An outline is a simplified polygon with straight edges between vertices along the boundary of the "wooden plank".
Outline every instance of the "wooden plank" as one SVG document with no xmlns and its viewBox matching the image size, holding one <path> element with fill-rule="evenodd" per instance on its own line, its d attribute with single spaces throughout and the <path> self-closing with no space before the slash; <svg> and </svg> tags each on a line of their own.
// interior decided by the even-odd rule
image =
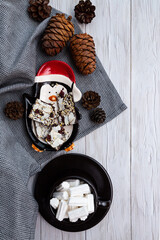
<svg viewBox="0 0 160 240">
<path fill-rule="evenodd" d="M 40 227 L 41 235 L 41 240 L 50 240 L 55 239 L 62 240 L 68 240 L 72 239 L 77 240 L 85 240 L 85 232 L 79 233 L 69 233 L 61 231 L 55 228 L 50 225 L 41 217 L 41 226 L 37 225 L 37 227 L 36 231 L 38 231 L 39 226 Z M 54 1 L 50 1 L 51 5 L 55 8 L 58 9 L 63 12 L 70 14 L 74 14 L 73 11 L 75 3 L 71 0 L 60 0 L 62 1 L 56 0 L 52 0 Z M 82 139 L 75 143 L 75 149 L 71 152 L 81 153 L 85 153 L 85 138 Z M 37 233 L 36 236 L 37 238 Z M 35 239 L 38 240 L 40 239 Z"/>
<path fill-rule="evenodd" d="M 86 137 L 86 154 L 96 158 L 108 171 L 112 179 L 114 191 L 114 198 L 111 210 L 102 222 L 92 229 L 87 231 L 86 238 L 88 240 L 95 240 L 99 239 L 104 240 L 108 239 L 111 240 L 118 240 L 131 239 L 130 216 L 130 112 L 128 109 L 116 119 Z M 96 6 L 96 17 L 91 24 L 88 24 L 86 28 L 86 32 L 92 35 L 94 38 L 96 45 L 97 54 L 101 60 L 105 68 L 125 103 L 129 106 L 130 104 L 130 26 L 130 0 L 121 1 L 111 0 L 94 0 L 92 1 Z"/>
<path fill-rule="evenodd" d="M 158 0 L 150 1 L 152 0 L 134 0 L 132 3 L 132 66 L 132 141 L 132 169 L 131 167 L 132 178 L 132 239 L 135 240 L 139 239 L 144 240 L 158 240 L 160 236 L 160 229 L 159 225 L 160 221 L 160 193 L 159 189 L 160 173 L 159 171 L 160 167 L 160 153 L 158 150 L 160 143 L 160 130 L 159 126 L 160 120 L 159 108 L 160 98 L 160 36 L 160 20 L 159 16 L 160 10 L 160 1 Z"/>
<path fill-rule="evenodd" d="M 41 240 L 41 218 L 39 214 L 38 213 L 37 221 L 36 221 L 35 236 L 35 240 Z M 34 190 L 33 187 L 35 183 L 35 176 L 32 176 L 29 180 L 28 184 L 28 188 L 29 192 L 32 192 L 30 193 L 34 194 Z"/>
<path fill-rule="evenodd" d="M 56 239 L 60 240 L 64 239 L 62 237 L 62 231 L 59 230 L 55 228 L 49 224 L 41 217 L 41 240 L 50 240 L 54 239 L 52 240 Z"/>
<path fill-rule="evenodd" d="M 85 232 L 72 233 L 66 232 L 62 232 L 63 236 L 63 240 L 85 240 Z"/>
<path fill-rule="evenodd" d="M 36 224 L 35 235 L 35 240 L 41 240 L 41 217 L 39 213 L 38 215 Z"/>
<path fill-rule="evenodd" d="M 64 0 L 59 1 L 57 0 L 50 0 L 51 3 L 53 7 L 61 11 L 62 12 L 69 14 L 73 16 L 74 15 L 74 11 L 75 1 L 69 0 L 68 1 Z"/>
</svg>

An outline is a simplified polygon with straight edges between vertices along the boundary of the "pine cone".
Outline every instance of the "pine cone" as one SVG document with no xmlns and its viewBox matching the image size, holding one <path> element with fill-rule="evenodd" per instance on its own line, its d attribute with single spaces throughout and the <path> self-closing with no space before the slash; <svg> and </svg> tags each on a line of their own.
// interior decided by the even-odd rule
<svg viewBox="0 0 160 240">
<path fill-rule="evenodd" d="M 44 33 L 44 35 L 42 39 L 42 47 L 48 55 L 53 56 L 54 56 L 62 51 L 62 50 L 66 45 L 67 41 L 73 36 L 74 32 L 74 26 L 71 21 L 72 17 L 70 16 L 66 19 L 65 15 L 57 13 L 55 17 L 54 15 L 50 20 L 46 29 Z"/>
<path fill-rule="evenodd" d="M 82 103 L 83 107 L 87 109 L 88 110 L 95 108 L 98 106 L 99 106 L 101 99 L 101 98 L 98 93 L 91 91 L 89 91 L 85 93 L 84 94 L 82 98 Z"/>
<path fill-rule="evenodd" d="M 99 124 L 104 122 L 106 118 L 106 114 L 104 110 L 101 108 L 97 108 L 92 112 L 91 116 L 91 120 L 94 122 Z"/>
<path fill-rule="evenodd" d="M 70 47 L 72 56 L 75 63 L 77 67 L 82 74 L 86 75 L 90 74 L 94 72 L 96 68 L 96 62 L 95 45 L 93 39 L 91 36 L 85 33 L 83 34 L 78 34 L 74 35 L 70 42 Z"/>
<path fill-rule="evenodd" d="M 11 102 L 7 103 L 7 104 L 4 110 L 5 115 L 10 118 L 14 120 L 16 120 L 22 118 L 24 112 L 24 108 L 22 104 L 23 103 L 18 102 L 14 101 L 16 102 Z"/>
<path fill-rule="evenodd" d="M 84 1 L 82 0 L 78 2 L 80 3 L 76 5 L 74 10 L 75 12 L 75 16 L 77 20 L 81 23 L 85 23 L 86 24 L 90 23 L 95 16 L 95 9 L 96 9 L 94 5 L 93 6 L 90 0 L 88 0 Z"/>
<path fill-rule="evenodd" d="M 29 1 L 30 5 L 28 8 L 28 10 L 30 17 L 31 17 L 35 20 L 40 22 L 49 17 L 51 13 L 52 7 L 50 6 L 48 6 L 49 0 L 31 0 Z"/>
</svg>

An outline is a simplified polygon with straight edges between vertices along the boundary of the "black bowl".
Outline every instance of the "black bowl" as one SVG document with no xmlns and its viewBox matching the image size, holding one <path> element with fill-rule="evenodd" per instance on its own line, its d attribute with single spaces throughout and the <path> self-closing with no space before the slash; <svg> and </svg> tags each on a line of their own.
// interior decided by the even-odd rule
<svg viewBox="0 0 160 240">
<path fill-rule="evenodd" d="M 86 230 L 93 227 L 101 221 L 105 216 L 109 210 L 111 205 L 113 195 L 113 191 L 112 184 L 110 178 L 108 174 L 101 164 L 92 158 L 85 155 L 79 154 L 66 154 L 58 157 L 54 159 L 48 164 L 44 168 L 38 175 L 35 187 L 35 197 L 39 205 L 39 210 L 41 214 L 45 219 L 49 223 L 55 227 L 62 230 L 72 232 L 77 232 Z M 95 197 L 95 212 L 88 217 L 85 221 L 79 221 L 75 223 L 72 223 L 67 220 L 64 220 L 61 222 L 56 219 L 55 214 L 56 213 L 50 205 L 50 199 L 54 190 L 58 184 L 65 180 L 72 178 L 76 178 L 80 179 L 89 184 L 93 193 Z"/>
</svg>

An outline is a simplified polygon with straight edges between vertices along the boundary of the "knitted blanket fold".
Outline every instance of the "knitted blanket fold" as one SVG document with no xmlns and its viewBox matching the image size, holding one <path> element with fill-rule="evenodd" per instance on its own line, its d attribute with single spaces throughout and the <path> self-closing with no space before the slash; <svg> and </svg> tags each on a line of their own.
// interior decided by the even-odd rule
<svg viewBox="0 0 160 240">
<path fill-rule="evenodd" d="M 90 90 L 98 92 L 101 96 L 102 101 L 100 106 L 105 110 L 107 117 L 104 124 L 111 120 L 127 108 L 126 107 L 107 75 L 103 67 L 98 58 L 96 71 L 92 74 L 88 76 L 81 75 L 77 70 L 71 58 L 67 47 L 58 55 L 54 57 L 47 56 L 41 49 L 40 40 L 49 19 L 45 20 L 39 24 L 28 17 L 27 9 L 28 5 L 28 0 L 0 0 L 0 74 L 1 72 L 0 84 L 0 161 L 0 239 L 5 240 L 33 240 L 38 208 L 37 204 L 32 195 L 27 188 L 27 184 L 30 176 L 40 171 L 40 164 L 49 161 L 58 153 L 52 152 L 37 153 L 31 147 L 31 142 L 28 136 L 25 128 L 24 119 L 14 121 L 6 118 L 3 112 L 6 103 L 12 101 L 21 101 L 23 93 L 28 93 L 32 94 L 32 88 L 37 70 L 44 62 L 56 59 L 67 62 L 73 68 L 76 78 L 77 86 L 83 93 Z M 102 125 L 96 125 L 90 121 L 88 111 L 82 107 L 81 103 L 76 104 L 83 117 L 80 123 L 80 130 L 77 139 L 85 136 Z M 76 34 L 81 32 L 77 24 L 75 19 L 73 19 Z M 58 11 L 54 8 L 51 15 L 53 15 Z"/>
</svg>

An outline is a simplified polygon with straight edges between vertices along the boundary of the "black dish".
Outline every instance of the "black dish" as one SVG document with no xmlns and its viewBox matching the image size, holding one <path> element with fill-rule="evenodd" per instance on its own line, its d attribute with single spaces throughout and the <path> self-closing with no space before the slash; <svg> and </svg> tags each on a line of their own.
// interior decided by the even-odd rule
<svg viewBox="0 0 160 240">
<path fill-rule="evenodd" d="M 30 112 L 32 108 L 32 106 L 35 102 L 36 98 L 40 97 L 39 96 L 40 87 L 44 84 L 48 83 L 46 82 L 47 83 L 37 84 L 37 82 L 34 86 L 35 92 L 34 97 L 30 96 L 31 95 L 25 94 L 23 95 L 25 103 L 25 123 L 28 134 L 31 139 L 33 144 L 40 150 L 53 151 L 58 151 L 54 149 L 51 146 L 40 141 L 35 135 L 32 129 L 32 120 L 28 117 Z M 73 125 L 73 131 L 69 139 L 60 147 L 59 151 L 67 148 L 72 145 L 78 133 L 79 127 L 78 119 L 79 121 L 81 118 L 81 114 L 80 114 L 78 109 L 76 108 L 77 123 Z M 73 90 L 70 88 L 66 85 L 62 83 L 61 84 L 69 91 L 67 92 L 71 92 Z M 57 83 L 55 82 L 50 82 L 55 84 Z"/>
<path fill-rule="evenodd" d="M 105 216 L 109 210 L 112 202 L 113 192 L 112 184 L 109 176 L 107 172 L 102 165 L 92 158 L 85 155 L 79 154 L 65 154 L 53 159 L 50 163 L 46 165 L 43 169 L 38 175 L 35 187 L 35 197 L 39 205 L 39 211 L 46 221 L 55 227 L 59 229 L 64 231 L 75 232 L 83 231 L 93 227 L 101 221 Z M 50 205 L 51 194 L 57 185 L 62 181 L 71 178 L 78 178 L 83 180 L 88 183 L 91 187 L 92 191 L 96 197 L 99 203 L 96 202 L 95 212 L 88 217 L 86 221 L 79 221 L 75 223 L 72 223 L 67 220 L 59 221 L 55 218 L 55 212 Z"/>
</svg>

